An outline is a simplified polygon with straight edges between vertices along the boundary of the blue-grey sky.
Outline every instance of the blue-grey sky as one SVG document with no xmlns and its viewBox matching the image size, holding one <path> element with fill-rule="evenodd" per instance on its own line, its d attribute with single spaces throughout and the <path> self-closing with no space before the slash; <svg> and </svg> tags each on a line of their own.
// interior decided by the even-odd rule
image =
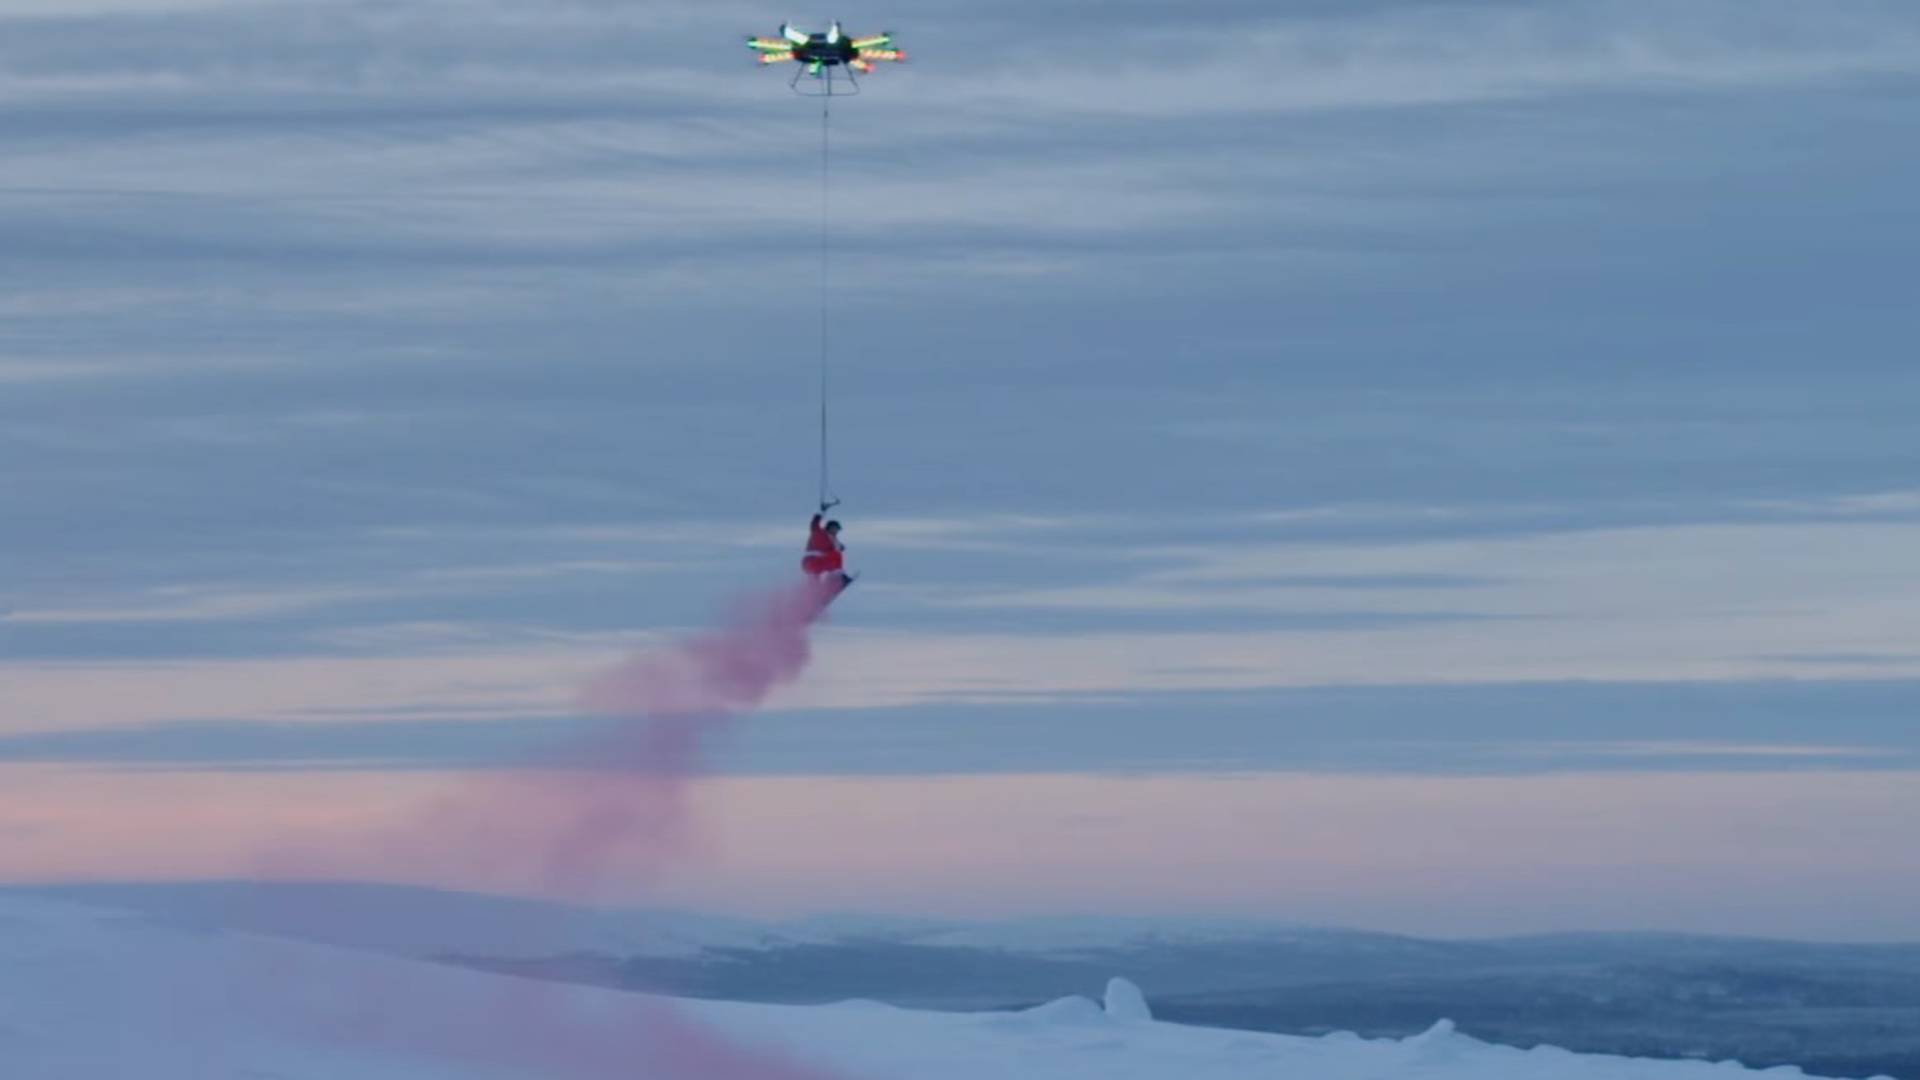
<svg viewBox="0 0 1920 1080">
<path fill-rule="evenodd" d="M 1908 0 L 1653 0 L 1029 5 L 989 2 L 840 10 L 851 29 L 893 29 L 914 56 L 835 109 L 835 476 L 862 585 L 835 612 L 813 677 L 730 737 L 715 768 L 749 778 L 1255 777 L 1513 783 L 1564 775 L 1628 801 L 1645 781 L 1885 783 L 1919 768 L 1920 376 L 1915 375 L 1920 14 Z M 0 446 L 0 759 L 18 774 L 364 772 L 406 778 L 537 754 L 584 726 L 567 712 L 579 679 L 622 651 L 708 620 L 738 591 L 792 572 L 813 492 L 818 115 L 738 46 L 799 13 L 748 4 L 11 0 L 0 12 Z M 1782 909 L 1751 930 L 1920 937 L 1920 867 L 1899 848 L 1862 848 L 1855 887 L 1884 917 Z M 1473 930 L 1516 916 L 1487 898 L 1429 925 L 1391 875 L 1350 892 L 1377 925 Z M 1624 899 L 1618 925 L 1692 925 L 1735 895 L 1694 883 Z M 1858 824 L 1807 812 L 1810 851 Z M 1609 922 L 1541 900 L 1532 923 Z M 1228 904 L 1310 913 L 1281 890 Z M 29 877 L 41 863 L 0 847 L 0 873 Z M 1735 829 L 1746 802 L 1701 807 Z M 989 906 L 1022 906 L 1014 881 Z"/>
</svg>

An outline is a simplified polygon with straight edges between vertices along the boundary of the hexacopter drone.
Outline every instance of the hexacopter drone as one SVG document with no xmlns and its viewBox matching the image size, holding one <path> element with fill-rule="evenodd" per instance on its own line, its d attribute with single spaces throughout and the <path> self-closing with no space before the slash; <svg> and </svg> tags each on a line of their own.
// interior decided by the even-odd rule
<svg viewBox="0 0 1920 1080">
<path fill-rule="evenodd" d="M 855 38 L 844 33 L 839 22 L 834 21 L 826 31 L 810 33 L 783 23 L 779 38 L 748 37 L 748 46 L 759 54 L 763 66 L 792 61 L 801 65 L 789 85 L 797 93 L 810 96 L 828 96 L 859 93 L 859 81 L 854 73 L 871 74 L 877 62 L 898 62 L 907 59 L 905 52 L 891 47 L 893 38 L 887 33 Z M 802 89 L 802 76 L 811 76 L 818 84 L 819 89 Z M 836 89 L 836 72 L 847 82 L 849 89 Z"/>
</svg>

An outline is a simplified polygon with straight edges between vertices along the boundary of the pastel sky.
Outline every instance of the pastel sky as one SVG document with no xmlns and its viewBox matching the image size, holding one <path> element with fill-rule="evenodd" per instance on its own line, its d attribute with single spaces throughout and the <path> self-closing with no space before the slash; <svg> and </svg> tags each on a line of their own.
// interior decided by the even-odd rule
<svg viewBox="0 0 1920 1080">
<path fill-rule="evenodd" d="M 1910 0 L 1314 0 L 901 3 L 832 15 L 897 34 L 914 56 L 836 109 L 835 471 L 859 586 L 835 610 L 810 675 L 718 745 L 696 795 L 704 854 L 622 897 L 745 911 L 1220 912 L 1454 935 L 1554 928 L 1715 929 L 1813 938 L 1920 938 L 1920 376 L 1911 363 L 1920 333 L 1920 12 Z M 595 724 L 570 712 L 581 681 L 626 652 L 711 621 L 736 594 L 793 574 L 813 492 L 818 115 L 738 45 L 802 13 L 737 2 L 0 0 L 0 770 L 0 879 L 220 876 L 258 871 L 279 836 L 402 813 L 474 768 L 594 765 L 569 751 Z M 523 879 L 357 854 L 328 868 L 343 875 L 522 890 Z"/>
</svg>

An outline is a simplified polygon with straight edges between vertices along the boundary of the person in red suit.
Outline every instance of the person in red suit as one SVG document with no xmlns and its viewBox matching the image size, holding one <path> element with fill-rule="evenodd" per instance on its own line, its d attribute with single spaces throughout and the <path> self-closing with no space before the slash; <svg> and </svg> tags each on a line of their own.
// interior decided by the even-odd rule
<svg viewBox="0 0 1920 1080">
<path fill-rule="evenodd" d="M 844 547 L 837 538 L 842 528 L 838 521 L 824 520 L 824 513 L 815 513 L 810 524 L 810 534 L 802 564 L 802 570 L 818 579 L 834 578 L 842 588 L 853 580 L 844 570 Z"/>
</svg>

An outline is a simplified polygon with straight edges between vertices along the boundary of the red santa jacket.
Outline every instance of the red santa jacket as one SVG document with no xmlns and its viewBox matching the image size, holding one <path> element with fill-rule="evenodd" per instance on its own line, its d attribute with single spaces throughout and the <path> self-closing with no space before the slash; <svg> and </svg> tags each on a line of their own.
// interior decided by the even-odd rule
<svg viewBox="0 0 1920 1080">
<path fill-rule="evenodd" d="M 843 549 L 833 535 L 826 530 L 822 515 L 815 514 L 811 522 L 809 539 L 802 565 L 805 572 L 812 574 L 835 572 L 842 570 L 844 560 Z"/>
</svg>

